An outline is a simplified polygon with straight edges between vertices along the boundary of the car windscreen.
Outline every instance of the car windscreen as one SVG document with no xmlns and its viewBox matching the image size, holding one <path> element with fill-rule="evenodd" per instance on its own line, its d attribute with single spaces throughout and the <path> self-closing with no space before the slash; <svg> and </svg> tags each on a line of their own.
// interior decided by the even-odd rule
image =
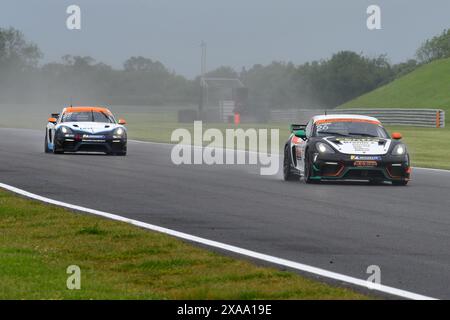
<svg viewBox="0 0 450 320">
<path fill-rule="evenodd" d="M 368 137 L 372 137 L 387 138 L 388 135 L 385 129 L 379 124 L 374 122 L 357 120 L 346 119 L 345 121 L 322 121 L 315 125 L 314 136 L 331 136 Z"/>
<path fill-rule="evenodd" d="M 105 113 L 96 111 L 86 111 L 84 112 L 71 112 L 65 113 L 62 117 L 61 122 L 90 122 L 111 123 L 115 123 L 115 121 L 112 115 L 109 115 Z"/>
</svg>

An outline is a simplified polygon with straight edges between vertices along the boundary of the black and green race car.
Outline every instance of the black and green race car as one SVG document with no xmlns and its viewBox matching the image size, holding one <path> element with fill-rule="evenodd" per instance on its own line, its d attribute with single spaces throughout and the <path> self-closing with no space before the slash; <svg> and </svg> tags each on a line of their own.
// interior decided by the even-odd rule
<svg viewBox="0 0 450 320">
<path fill-rule="evenodd" d="M 388 181 L 395 185 L 405 185 L 409 182 L 411 173 L 410 158 L 406 145 L 401 141 L 401 134 L 397 133 L 390 135 L 377 118 L 358 115 L 316 115 L 305 125 L 291 125 L 291 134 L 285 145 L 284 151 L 283 172 L 285 180 L 297 180 L 303 176 L 305 183 L 311 183 L 326 180 L 359 180 L 379 183 Z"/>
</svg>

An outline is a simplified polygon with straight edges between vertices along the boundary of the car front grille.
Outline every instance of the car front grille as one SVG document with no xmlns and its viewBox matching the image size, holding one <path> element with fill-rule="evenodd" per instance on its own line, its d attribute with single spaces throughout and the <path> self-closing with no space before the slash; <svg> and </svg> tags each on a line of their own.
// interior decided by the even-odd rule
<svg viewBox="0 0 450 320">
<path fill-rule="evenodd" d="M 386 177 L 385 176 L 381 170 L 369 170 L 371 169 L 366 170 L 362 170 L 358 169 L 359 170 L 354 169 L 350 169 L 345 175 L 344 178 L 347 179 L 375 179 L 380 178 L 378 179 L 383 179 Z"/>
</svg>

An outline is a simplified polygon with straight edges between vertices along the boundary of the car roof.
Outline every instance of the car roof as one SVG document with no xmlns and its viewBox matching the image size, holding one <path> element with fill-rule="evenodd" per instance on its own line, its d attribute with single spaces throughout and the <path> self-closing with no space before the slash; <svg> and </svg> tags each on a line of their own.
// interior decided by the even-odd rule
<svg viewBox="0 0 450 320">
<path fill-rule="evenodd" d="M 312 119 L 314 123 L 328 121 L 336 121 L 343 120 L 341 121 L 349 120 L 353 120 L 372 123 L 381 124 L 381 123 L 377 118 L 368 116 L 352 114 L 331 114 L 329 115 L 318 115 L 313 117 Z"/>
<path fill-rule="evenodd" d="M 100 112 L 108 114 L 112 114 L 110 110 L 104 107 L 94 106 L 74 106 L 76 107 L 70 106 L 72 107 L 68 107 L 63 110 L 63 113 L 86 112 Z"/>
</svg>

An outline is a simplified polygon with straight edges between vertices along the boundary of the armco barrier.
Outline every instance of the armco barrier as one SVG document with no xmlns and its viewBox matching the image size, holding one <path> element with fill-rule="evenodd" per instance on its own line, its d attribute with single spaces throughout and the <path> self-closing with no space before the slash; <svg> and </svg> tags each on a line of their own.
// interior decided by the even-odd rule
<svg viewBox="0 0 450 320">
<path fill-rule="evenodd" d="M 378 118 L 383 124 L 416 126 L 442 128 L 445 127 L 445 111 L 438 109 L 384 109 L 334 109 L 330 110 L 316 109 L 311 109 L 271 110 L 271 121 L 275 122 L 292 123 L 296 122 L 301 123 L 305 123 L 313 116 L 327 113 L 328 114 L 355 114 L 371 116 Z"/>
</svg>

